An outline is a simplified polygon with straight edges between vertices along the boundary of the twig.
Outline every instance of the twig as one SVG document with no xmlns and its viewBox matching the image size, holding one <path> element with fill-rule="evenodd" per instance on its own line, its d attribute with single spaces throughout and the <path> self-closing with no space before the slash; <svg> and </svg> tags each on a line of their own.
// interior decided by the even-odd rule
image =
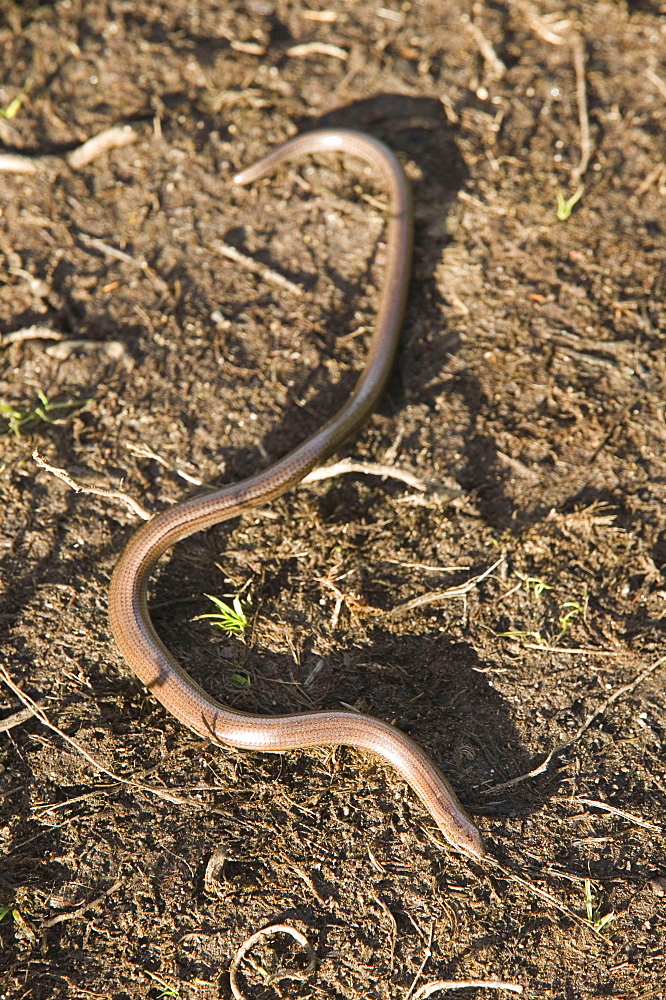
<svg viewBox="0 0 666 1000">
<path fill-rule="evenodd" d="M 646 75 L 648 79 L 666 100 L 666 84 L 655 71 L 649 68 L 646 71 Z"/>
<path fill-rule="evenodd" d="M 77 234 L 78 239 L 87 247 L 97 250 L 106 256 L 124 263 L 130 263 L 144 269 L 149 268 L 145 260 L 136 258 L 96 237 L 92 237 L 80 230 Z"/>
<path fill-rule="evenodd" d="M 663 184 L 666 179 L 666 164 L 660 163 L 652 170 L 648 174 L 634 192 L 634 196 L 638 198 L 643 196 L 655 182 L 661 182 L 663 191 Z"/>
<path fill-rule="evenodd" d="M 117 500 L 123 503 L 142 520 L 148 520 L 153 516 L 140 503 L 120 490 L 113 490 L 101 487 L 89 486 L 83 486 L 78 483 L 63 469 L 52 466 L 35 450 L 32 456 L 37 465 L 61 480 L 77 493 L 81 493 L 99 496 Z"/>
<path fill-rule="evenodd" d="M 299 485 L 306 484 L 352 472 L 397 479 L 419 490 L 427 490 L 427 484 L 408 471 L 394 467 L 371 463 L 355 462 L 349 458 L 330 466 L 314 470 L 305 477 Z M 37 465 L 58 478 L 76 492 L 104 497 L 122 502 L 135 514 L 143 520 L 149 520 L 153 515 L 136 500 L 122 491 L 77 483 L 66 470 L 50 465 L 36 450 L 32 455 Z M 129 449 L 135 453 L 149 457 L 165 467 L 171 469 L 167 462 L 150 449 L 128 445 Z M 202 485 L 202 481 L 175 467 L 173 471 L 187 481 L 195 485 Z"/>
<path fill-rule="evenodd" d="M 52 330 L 51 328 L 39 325 L 32 325 L 8 333 L 0 337 L 0 347 L 15 343 L 20 343 L 27 340 L 38 339 L 60 341 L 66 336 L 63 333 Z"/>
<path fill-rule="evenodd" d="M 60 341 L 45 348 L 45 353 L 50 357 L 60 360 L 66 360 L 73 352 L 91 352 L 98 351 L 113 360 L 119 360 L 126 352 L 126 345 L 121 341 L 114 340 L 100 341 L 95 341 L 87 339 L 69 339 Z"/>
<path fill-rule="evenodd" d="M 638 686 L 661 666 L 666 662 L 666 656 L 662 656 L 654 663 L 639 674 L 634 680 L 620 688 L 613 694 L 598 708 L 590 715 L 576 735 L 569 742 L 576 740 L 588 729 L 591 724 L 611 706 L 622 697 L 633 692 Z"/>
<path fill-rule="evenodd" d="M 4 666 L 0 665 L 0 678 L 42 724 L 57 734 L 79 754 L 85 758 L 95 769 L 109 777 L 113 780 L 156 796 L 173 804 L 180 805 L 190 804 L 189 800 L 176 796 L 165 790 L 145 784 L 136 780 L 124 778 L 106 767 L 93 757 L 75 740 L 50 721 L 43 709 L 28 695 L 15 684 Z"/>
<path fill-rule="evenodd" d="M 297 862 L 284 852 L 282 852 L 282 857 L 287 866 L 291 870 L 303 881 L 317 901 L 323 907 L 327 907 L 327 902 L 317 890 L 312 879 L 308 874 Z"/>
<path fill-rule="evenodd" d="M 404 1000 L 410 1000 L 416 984 L 421 976 L 426 965 L 432 954 L 432 944 L 434 929 L 434 923 L 431 923 L 428 941 L 426 945 L 422 962 L 413 979 L 410 987 L 405 995 Z"/>
<path fill-rule="evenodd" d="M 563 18 L 557 13 L 540 15 L 535 7 L 527 0 L 513 0 L 512 5 L 522 13 L 533 32 L 544 41 L 553 45 L 561 45 L 565 40 L 565 34 L 571 23 L 569 19 Z"/>
<path fill-rule="evenodd" d="M 25 173 L 34 174 L 36 171 L 35 160 L 29 157 L 14 154 L 0 153 L 0 171 L 4 172 Z"/>
<path fill-rule="evenodd" d="M 204 485 L 204 481 L 196 476 L 191 475 L 171 464 L 156 452 L 145 445 L 135 445 L 128 442 L 125 446 L 129 451 L 141 457 L 152 459 L 170 471 L 172 471 L 186 481 L 194 485 L 199 486 Z"/>
<path fill-rule="evenodd" d="M 663 833 L 663 827 L 649 822 L 633 814 L 617 808 L 600 801 L 576 796 L 573 801 L 599 809 L 624 819 L 636 825 L 658 833 Z M 567 801 L 572 801 L 568 798 Z"/>
<path fill-rule="evenodd" d="M 88 800 L 97 796 L 105 794 L 110 791 L 118 789 L 120 786 L 118 782 L 113 782 L 107 784 L 97 785 L 94 790 L 59 802 L 49 804 L 39 807 L 33 807 L 31 815 L 33 819 L 38 820 L 44 816 L 57 811 L 68 808 L 74 804 Z"/>
<path fill-rule="evenodd" d="M 503 562 L 505 557 L 501 556 L 498 560 L 482 573 L 470 579 L 463 584 L 440 591 L 432 591 L 396 606 L 388 613 L 392 614 L 410 610 L 442 600 L 463 597 L 473 589 L 488 576 Z"/>
<path fill-rule="evenodd" d="M 230 46 L 233 50 L 252 55 L 263 57 L 266 53 L 266 47 L 258 43 L 249 42 L 245 42 L 241 40 L 232 39 L 230 42 Z"/>
<path fill-rule="evenodd" d="M 583 647 L 564 647 L 552 646 L 536 643 L 524 643 L 521 648 L 541 650 L 547 652 L 567 654 L 594 655 L 605 657 L 616 657 L 622 654 L 620 652 Z"/>
<path fill-rule="evenodd" d="M 426 572 L 438 573 L 466 571 L 470 569 L 470 565 L 450 565 L 442 566 L 390 559 L 387 558 L 381 561 L 391 564 L 400 566 L 404 568 L 409 568 L 422 570 Z M 522 586 L 519 582 L 518 587 Z"/>
<path fill-rule="evenodd" d="M 572 32 L 571 41 L 576 79 L 576 89 L 579 117 L 581 153 L 579 164 L 572 170 L 572 183 L 578 185 L 588 167 L 591 155 L 591 148 L 585 75 L 585 55 L 583 41 L 580 35 Z"/>
<path fill-rule="evenodd" d="M 318 10 L 305 10 L 300 12 L 300 15 L 303 20 L 314 21 L 322 23 L 333 23 L 337 21 L 340 15 L 336 11 L 332 10 L 316 11 Z"/>
<path fill-rule="evenodd" d="M 513 0 L 513 6 L 520 10 L 532 30 L 547 43 L 558 46 L 568 40 L 572 50 L 576 82 L 576 91 L 579 119 L 581 155 L 578 165 L 572 169 L 572 183 L 577 186 L 586 171 L 591 157 L 591 146 L 585 76 L 585 52 L 582 38 L 576 31 L 568 31 L 571 23 L 569 19 L 556 19 L 559 15 L 555 14 L 540 16 L 537 9 L 527 0 Z"/>
<path fill-rule="evenodd" d="M 6 732 L 19 725 L 36 715 L 32 708 L 25 708 L 4 719 L 0 720 L 0 732 Z"/>
<path fill-rule="evenodd" d="M 489 865 L 498 870 L 510 880 L 516 882 L 537 897 L 545 902 L 583 928 L 594 933 L 599 938 L 606 940 L 591 923 L 569 908 L 550 893 L 524 878 L 507 869 L 494 859 L 486 858 L 484 864 Z"/>
<path fill-rule="evenodd" d="M 328 466 L 316 468 L 301 480 L 301 485 L 339 476 L 348 473 L 360 473 L 399 480 L 416 489 L 425 491 L 429 488 L 424 481 L 407 470 L 392 466 L 375 463 L 360 462 L 347 458 Z"/>
<path fill-rule="evenodd" d="M 72 169 L 78 170 L 111 149 L 122 147 L 135 142 L 138 138 L 137 134 L 129 124 L 124 126 L 116 126 L 105 130 L 89 139 L 66 156 L 66 160 Z"/>
<path fill-rule="evenodd" d="M 105 900 L 107 896 L 117 890 L 123 884 L 121 880 L 117 880 L 112 886 L 99 896 L 89 902 L 83 904 L 74 910 L 66 913 L 62 913 L 43 923 L 41 927 L 45 929 L 70 920 L 80 918 L 89 910 Z"/>
<path fill-rule="evenodd" d="M 233 995 L 238 1000 L 247 1000 L 245 993 L 241 990 L 238 984 L 238 970 L 242 960 L 255 943 L 278 933 L 284 933 L 293 937 L 306 951 L 308 955 L 308 966 L 304 971 L 287 969 L 268 977 L 268 982 L 283 978 L 304 978 L 312 973 L 316 966 L 316 958 L 314 950 L 308 940 L 300 931 L 286 924 L 276 924 L 262 929 L 249 937 L 238 949 L 231 963 L 229 970 L 230 983 Z"/>
<path fill-rule="evenodd" d="M 501 79 L 506 72 L 506 67 L 504 63 L 497 55 L 493 46 L 485 36 L 480 28 L 473 21 L 468 20 L 466 26 L 468 30 L 473 36 L 481 55 L 488 67 L 488 72 L 487 76 L 490 81 L 495 81 Z"/>
<path fill-rule="evenodd" d="M 423 1000 L 438 991 L 446 989 L 450 990 L 472 988 L 482 988 L 508 991 L 519 994 L 523 992 L 523 987 L 517 984 L 491 980 L 448 981 L 444 980 L 439 980 L 428 983 L 419 988 L 413 996 L 413 1000 Z"/>
<path fill-rule="evenodd" d="M 241 265 L 253 273 L 258 274 L 266 280 L 290 292 L 294 295 L 300 297 L 304 294 L 302 288 L 272 269 L 243 254 L 232 246 L 217 240 L 212 246 L 212 249 L 228 259 Z"/>
<path fill-rule="evenodd" d="M 298 44 L 285 49 L 285 55 L 292 57 L 307 57 L 311 55 L 326 55 L 346 62 L 349 58 L 349 53 L 344 49 L 336 45 L 318 42 L 312 42 L 308 43 Z"/>
<path fill-rule="evenodd" d="M 490 204 L 461 190 L 458 194 L 458 199 L 468 203 L 486 212 L 491 212 L 500 215 L 504 215 L 508 214 L 509 210 L 506 206 Z M 450 290 L 447 289 L 446 296 L 459 308 L 462 307 L 464 315 L 469 315 L 470 311 L 468 307 L 456 297 L 456 301 L 453 302 L 453 297 Z"/>
<path fill-rule="evenodd" d="M 549 767 L 553 759 L 570 746 L 579 740 L 595 720 L 620 698 L 624 695 L 630 693 L 661 666 L 666 662 L 666 656 L 660 658 L 638 675 L 633 681 L 619 689 L 600 706 L 591 713 L 578 731 L 569 738 L 555 746 L 540 765 L 532 770 L 498 785 L 494 785 L 484 790 L 484 794 L 495 794 L 544 773 Z"/>
<path fill-rule="evenodd" d="M 63 158 L 73 170 L 78 170 L 111 149 L 125 146 L 136 141 L 138 136 L 135 130 L 129 125 L 109 128 L 94 136 L 67 154 Z M 29 157 L 15 154 L 0 153 L 0 171 L 35 174 L 38 165 L 46 163 L 54 157 L 37 155 Z"/>
</svg>

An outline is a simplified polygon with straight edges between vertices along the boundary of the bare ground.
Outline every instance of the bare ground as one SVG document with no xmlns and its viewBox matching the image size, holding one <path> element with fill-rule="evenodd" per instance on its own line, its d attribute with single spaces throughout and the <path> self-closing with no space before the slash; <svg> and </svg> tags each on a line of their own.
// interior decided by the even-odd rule
<svg viewBox="0 0 666 1000">
<path fill-rule="evenodd" d="M 439 979 L 499 979 L 523 986 L 526 997 L 666 998 L 666 678 L 665 257 L 666 5 L 652 2 L 372 2 L 62 0 L 52 5 L 0 3 L 0 141 L 7 152 L 31 157 L 34 174 L 0 173 L 0 400 L 7 408 L 0 438 L 2 667 L 73 744 L 34 717 L 19 719 L 20 696 L 2 683 L 2 839 L 0 996 L 10 998 L 228 997 L 230 960 L 244 939 L 268 923 L 291 923 L 308 935 L 319 960 L 313 976 L 266 985 L 257 968 L 298 964 L 300 949 L 281 938 L 259 948 L 241 978 L 251 997 L 408 998 L 411 989 Z M 106 615 L 109 575 L 138 518 L 114 499 L 75 493 L 35 464 L 33 450 L 83 483 L 123 490 L 153 512 L 198 489 L 189 481 L 230 482 L 272 462 L 336 411 L 361 367 L 382 274 L 383 192 L 361 165 L 329 157 L 285 168 L 249 190 L 233 190 L 229 178 L 276 142 L 319 123 L 358 127 L 388 141 L 413 180 L 417 220 L 414 273 L 400 357 L 381 408 L 344 454 L 414 472 L 428 489 L 358 473 L 321 481 L 178 547 L 162 563 L 151 597 L 160 634 L 202 685 L 235 707 L 265 713 L 347 705 L 395 722 L 432 752 L 479 823 L 490 851 L 487 863 L 468 863 L 441 844 L 428 816 L 393 774 L 348 750 L 261 757 L 208 746 L 164 712 L 131 674 L 110 640 Z M 204 594 L 242 595 L 252 620 L 244 643 L 192 619 L 209 610 Z M 130 123 L 137 141 L 72 170 L 65 155 L 110 125 Z M 300 286 L 300 297 L 219 254 L 220 240 Z M 567 199 L 585 187 L 567 222 L 556 218 L 556 194 Z M 57 339 L 19 333 L 38 324 Z"/>
</svg>

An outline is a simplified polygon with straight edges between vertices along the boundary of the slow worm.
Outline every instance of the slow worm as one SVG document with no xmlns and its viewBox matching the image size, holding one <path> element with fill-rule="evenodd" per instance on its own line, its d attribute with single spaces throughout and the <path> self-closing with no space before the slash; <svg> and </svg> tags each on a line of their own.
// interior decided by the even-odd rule
<svg viewBox="0 0 666 1000">
<path fill-rule="evenodd" d="M 172 714 L 200 736 L 240 749 L 279 752 L 310 747 L 347 745 L 367 751 L 393 766 L 421 800 L 450 844 L 475 858 L 485 855 L 481 836 L 460 805 L 448 781 L 415 742 L 393 726 L 369 716 L 339 711 L 326 711 L 266 717 L 236 711 L 215 701 L 186 673 L 158 637 L 148 612 L 147 584 L 160 556 L 178 541 L 282 495 L 321 462 L 364 422 L 376 404 L 390 372 L 402 323 L 411 264 L 413 219 L 410 188 L 397 158 L 383 143 L 369 136 L 345 129 L 309 131 L 286 142 L 234 177 L 235 184 L 247 185 L 281 163 L 313 153 L 337 151 L 357 156 L 376 170 L 388 187 L 390 199 L 385 280 L 366 366 L 351 397 L 328 423 L 283 458 L 248 479 L 180 503 L 154 516 L 132 535 L 123 550 L 113 573 L 109 598 L 110 625 L 118 647 L 134 672 Z"/>
</svg>

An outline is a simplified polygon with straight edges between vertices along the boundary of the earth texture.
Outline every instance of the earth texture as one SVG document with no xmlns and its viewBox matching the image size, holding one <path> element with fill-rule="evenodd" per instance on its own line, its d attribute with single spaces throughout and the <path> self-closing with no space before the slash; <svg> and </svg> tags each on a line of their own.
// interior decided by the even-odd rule
<svg viewBox="0 0 666 1000">
<path fill-rule="evenodd" d="M 14 1000 L 231 997 L 230 966 L 244 996 L 349 1000 L 423 997 L 446 981 L 509 984 L 528 998 L 666 998 L 666 357 L 666 3 L 527 0 L 307 0 L 69 0 L 0 4 L 0 163 L 0 268 L 0 805 L 0 998 Z M 350 747 L 269 754 L 239 752 L 203 741 L 164 710 L 133 674 L 112 642 L 107 619 L 108 582 L 121 548 L 147 514 L 270 466 L 338 412 L 363 367 L 384 273 L 387 193 L 373 171 L 352 157 L 327 154 L 288 164 L 246 189 L 233 186 L 234 174 L 285 139 L 318 126 L 354 128 L 378 137 L 395 151 L 412 182 L 416 220 L 414 264 L 399 356 L 378 410 L 336 456 L 354 463 L 178 545 L 164 556 L 151 582 L 150 605 L 159 636 L 197 682 L 224 704 L 257 715 L 340 708 L 378 716 L 410 734 L 442 768 L 484 836 L 488 858 L 470 861 L 446 845 L 426 811 L 394 772 Z M 236 952 L 254 933 L 277 923 L 305 934 L 317 960 L 308 974 L 305 948 L 284 931 L 258 939 L 242 962 Z M 233 632 L 198 617 L 216 611 L 206 594 L 239 609 Z M 70 154 L 105 132 L 110 141 L 85 162 Z"/>
</svg>

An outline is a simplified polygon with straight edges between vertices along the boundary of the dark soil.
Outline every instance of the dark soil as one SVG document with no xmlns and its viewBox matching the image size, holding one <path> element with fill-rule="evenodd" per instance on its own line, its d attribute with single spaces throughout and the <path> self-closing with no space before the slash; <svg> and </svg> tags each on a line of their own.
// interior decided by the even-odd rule
<svg viewBox="0 0 666 1000">
<path fill-rule="evenodd" d="M 666 998 L 666 509 L 666 305 L 666 6 L 665 2 L 529 2 L 289 0 L 78 0 L 24 5 L 0 1 L 1 142 L 7 152 L 35 157 L 35 174 L 0 173 L 0 401 L 15 412 L 0 420 L 2 662 L 14 684 L 40 704 L 60 734 L 33 716 L 19 723 L 20 698 L 2 682 L 2 822 L 0 997 L 12 998 L 230 997 L 228 965 L 243 940 L 269 923 L 290 923 L 308 935 L 319 960 L 313 976 L 264 984 L 258 969 L 298 965 L 300 950 L 280 937 L 260 947 L 243 969 L 248 997 L 407 998 L 411 988 L 438 979 L 499 979 L 524 986 L 526 997 Z M 468 862 L 442 844 L 429 816 L 393 773 L 349 749 L 258 756 L 207 745 L 162 709 L 128 669 L 109 636 L 106 608 L 110 573 L 138 519 L 117 500 L 74 492 L 34 463 L 34 450 L 82 483 L 123 490 L 154 512 L 200 489 L 180 476 L 230 483 L 279 458 L 337 411 L 361 369 L 383 272 L 383 191 L 366 167 L 335 155 L 290 165 L 250 189 L 233 189 L 233 172 L 295 132 L 324 124 L 359 127 L 394 147 L 413 181 L 417 223 L 413 277 L 400 357 L 381 407 L 343 454 L 408 470 L 427 482 L 428 490 L 358 472 L 319 482 L 180 545 L 164 558 L 151 595 L 159 633 L 187 668 L 217 698 L 247 711 L 270 713 L 347 706 L 393 721 L 433 754 L 482 828 L 489 862 Z M 193 618 L 211 610 L 205 593 L 241 597 L 252 619 L 244 642 Z M 108 126 L 131 123 L 138 140 L 74 171 L 65 154 Z M 301 298 L 219 254 L 220 239 L 303 288 Z M 586 94 L 591 153 L 581 179 L 581 88 Z M 581 182 L 585 189 L 567 222 L 556 217 L 556 194 L 570 199 Z M 6 336 L 37 324 L 74 343 Z M 440 594 L 472 581 L 463 597 Z"/>
</svg>

